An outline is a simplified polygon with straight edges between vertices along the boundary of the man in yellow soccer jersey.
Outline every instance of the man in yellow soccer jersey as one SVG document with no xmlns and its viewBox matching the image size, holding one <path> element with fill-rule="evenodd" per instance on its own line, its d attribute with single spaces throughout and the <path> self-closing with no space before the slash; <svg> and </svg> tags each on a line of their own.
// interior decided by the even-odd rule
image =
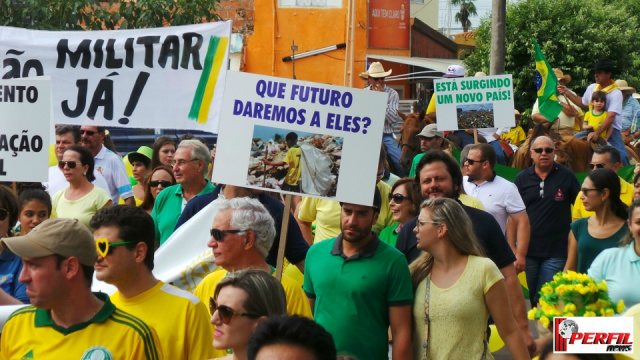
<svg viewBox="0 0 640 360">
<path fill-rule="evenodd" d="M 301 151 L 300 146 L 296 144 L 298 140 L 298 136 L 295 132 L 291 132 L 286 135 L 285 139 L 288 150 L 284 160 L 279 162 L 272 162 L 265 159 L 264 163 L 267 165 L 276 166 L 281 166 L 286 165 L 288 168 L 288 172 L 284 179 L 282 186 L 282 190 L 300 193 L 301 166 L 300 168 Z"/>
<path fill-rule="evenodd" d="M 192 294 L 156 279 L 152 273 L 154 265 L 154 225 L 151 216 L 139 207 L 125 206 L 116 206 L 99 210 L 92 219 L 90 225 L 94 233 L 98 255 L 95 265 L 97 279 L 116 286 L 118 291 L 111 296 L 111 301 L 119 308 L 140 318 L 156 330 L 166 358 L 173 360 L 206 359 L 213 358 L 213 330 L 209 322 L 209 312 L 206 306 Z"/>
<path fill-rule="evenodd" d="M 4 326 L 0 343 L 0 358 L 5 359 L 128 359 L 138 359 L 155 360 L 164 358 L 156 332 L 138 318 L 117 308 L 104 293 L 91 293 L 91 285 L 96 257 L 95 241 L 89 230 L 75 219 L 54 218 L 44 221 L 25 236 L 1 239 L 1 245 L 21 257 L 24 265 L 18 281 L 25 283 L 32 306 L 21 308 L 13 313 Z"/>
</svg>

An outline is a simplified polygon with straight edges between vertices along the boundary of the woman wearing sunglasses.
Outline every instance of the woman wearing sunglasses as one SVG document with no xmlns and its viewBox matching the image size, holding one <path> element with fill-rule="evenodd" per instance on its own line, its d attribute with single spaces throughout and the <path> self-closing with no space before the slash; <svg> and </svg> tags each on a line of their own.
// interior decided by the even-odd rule
<svg viewBox="0 0 640 360">
<path fill-rule="evenodd" d="M 580 197 L 585 209 L 595 213 L 594 215 L 576 220 L 572 224 L 568 239 L 568 255 L 564 271 L 570 270 L 582 273 L 586 273 L 594 259 L 605 249 L 616 247 L 629 231 L 627 224 L 627 207 L 620 198 L 621 187 L 620 180 L 614 171 L 602 168 L 590 172 L 583 182 Z"/>
<path fill-rule="evenodd" d="M 101 208 L 112 206 L 113 204 L 109 195 L 106 191 L 92 183 L 95 178 L 93 173 L 94 169 L 94 158 L 87 148 L 80 146 L 71 146 L 64 151 L 62 160 L 57 163 L 69 185 L 68 188 L 59 191 L 52 197 L 53 210 L 59 218 L 72 218 L 77 219 L 88 228 L 91 217 Z"/>
<path fill-rule="evenodd" d="M 261 270 L 250 269 L 240 270 L 229 274 L 218 283 L 214 293 L 210 300 L 211 323 L 215 326 L 213 345 L 216 349 L 229 349 L 230 354 L 219 359 L 230 360 L 246 360 L 248 340 L 261 322 L 271 316 L 278 315 L 286 315 L 286 299 L 284 289 L 275 277 Z"/>
<path fill-rule="evenodd" d="M 482 249 L 471 227 L 471 220 L 458 202 L 448 198 L 434 198 L 423 201 L 415 230 L 418 248 L 424 252 L 410 266 L 415 295 L 413 309 L 414 328 L 413 343 L 414 359 L 444 360 L 449 359 L 492 359 L 487 343 L 486 332 L 489 314 L 493 318 L 501 337 L 515 360 L 530 359 L 523 337 L 509 308 L 509 302 L 505 281 L 499 269 L 491 260 L 482 256 Z"/>
<path fill-rule="evenodd" d="M 30 302 L 26 292 L 26 285 L 18 281 L 19 275 L 23 266 L 20 258 L 7 249 L 0 248 L 0 305 L 17 305 Z M 19 214 L 18 201 L 14 192 L 9 188 L 0 184 L 0 238 L 13 237 L 12 227 L 16 224 Z"/>
<path fill-rule="evenodd" d="M 399 232 L 404 224 L 411 219 L 418 215 L 418 211 L 421 199 L 418 193 L 414 188 L 413 183 L 413 178 L 403 178 L 396 181 L 392 187 L 389 197 L 389 203 L 394 223 L 381 231 L 378 238 L 391 246 L 395 246 Z"/>
<path fill-rule="evenodd" d="M 147 179 L 145 183 L 145 194 L 144 199 L 140 207 L 150 214 L 152 212 L 155 200 L 158 195 L 163 189 L 176 184 L 176 181 L 171 168 L 164 165 L 160 165 L 152 170 L 147 176 Z"/>
</svg>

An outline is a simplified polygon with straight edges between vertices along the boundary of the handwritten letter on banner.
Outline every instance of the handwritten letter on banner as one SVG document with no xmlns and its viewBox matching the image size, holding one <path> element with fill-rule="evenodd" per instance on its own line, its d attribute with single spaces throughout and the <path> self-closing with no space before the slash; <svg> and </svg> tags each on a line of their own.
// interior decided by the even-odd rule
<svg viewBox="0 0 640 360">
<path fill-rule="evenodd" d="M 194 25 L 132 30 L 96 31 L 40 31 L 6 27 L 0 27 L 0 54 L 2 79 L 11 79 L 47 75 L 52 77 L 54 123 L 85 124 L 95 121 L 95 125 L 117 127 L 189 129 L 217 132 L 228 60 L 228 48 L 231 25 L 229 21 Z"/>
</svg>

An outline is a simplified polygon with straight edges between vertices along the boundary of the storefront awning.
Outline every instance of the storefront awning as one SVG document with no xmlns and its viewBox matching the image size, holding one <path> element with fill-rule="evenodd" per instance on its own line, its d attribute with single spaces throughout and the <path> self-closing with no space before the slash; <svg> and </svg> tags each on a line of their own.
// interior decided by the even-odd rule
<svg viewBox="0 0 640 360">
<path fill-rule="evenodd" d="M 435 77 L 437 78 L 441 77 L 441 74 L 446 72 L 448 65 L 463 65 L 462 60 L 454 59 L 425 58 L 417 57 L 382 55 L 367 55 L 367 62 L 375 60 L 381 60 L 409 65 L 423 68 L 427 71 L 417 71 L 413 73 L 406 74 L 402 74 L 395 76 L 390 76 L 389 79 L 399 77 L 405 78 L 412 77 L 415 79 L 416 77 L 411 75 L 430 75 L 428 76 L 419 76 L 419 78 L 431 78 Z"/>
</svg>

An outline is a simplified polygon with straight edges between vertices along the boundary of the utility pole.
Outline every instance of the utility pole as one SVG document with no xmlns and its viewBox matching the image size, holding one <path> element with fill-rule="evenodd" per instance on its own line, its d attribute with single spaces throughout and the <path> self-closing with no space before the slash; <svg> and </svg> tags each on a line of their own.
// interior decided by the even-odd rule
<svg viewBox="0 0 640 360">
<path fill-rule="evenodd" d="M 504 73 L 505 69 L 506 45 L 505 41 L 506 23 L 506 0 L 492 0 L 492 11 L 491 34 L 490 70 L 490 75 L 499 75 Z"/>
</svg>

